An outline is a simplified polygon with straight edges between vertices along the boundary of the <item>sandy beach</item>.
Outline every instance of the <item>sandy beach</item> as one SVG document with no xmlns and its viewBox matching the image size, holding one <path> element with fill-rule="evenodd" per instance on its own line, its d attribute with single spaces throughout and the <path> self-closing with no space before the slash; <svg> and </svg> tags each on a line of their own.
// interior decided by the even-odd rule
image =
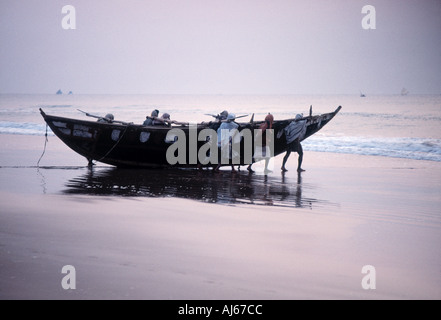
<svg viewBox="0 0 441 320">
<path fill-rule="evenodd" d="M 100 164 L 90 172 L 85 160 L 66 147 L 55 137 L 51 136 L 39 169 L 36 164 L 43 150 L 44 137 L 0 134 L 0 299 L 259 299 L 280 300 L 303 299 L 441 299 L 441 215 L 441 164 L 436 162 L 315 152 L 305 152 L 304 171 L 299 178 L 295 170 L 298 155 L 293 154 L 288 163 L 288 172 L 282 175 L 279 169 L 281 158 L 276 158 L 273 172 L 266 177 L 258 173 L 251 176 L 244 170 L 234 175 L 227 171 L 216 176 L 212 172 L 193 173 L 184 172 L 118 171 Z M 64 289 L 62 268 L 67 265 L 75 267 L 76 289 Z M 362 268 L 368 264 L 375 268 L 375 289 L 364 289 Z M 183 183 L 169 186 L 176 178 Z"/>
<path fill-rule="evenodd" d="M 292 307 L 292 300 L 441 300 L 441 1 L 392 0 L 388 1 L 227 1 L 223 0 L 151 1 L 3 1 L 0 7 L 0 300 L 148 300 L 147 317 L 159 306 L 169 313 L 160 318 L 181 318 L 176 306 L 233 304 L 263 305 L 263 318 L 278 319 L 301 314 Z M 193 165 L 224 161 L 231 140 L 232 159 L 239 145 L 242 164 L 268 155 L 271 150 L 278 156 L 270 162 L 268 175 L 262 163 L 253 164 L 254 174 L 244 166 L 233 173 L 228 165 L 218 171 L 189 169 Z M 293 151 L 282 173 L 283 150 L 304 150 L 302 174 L 297 174 L 298 154 Z M 273 305 L 289 305 L 280 317 L 271 314 Z M 106 162 L 92 165 L 81 155 Z M 229 318 L 244 318 L 239 314 L 221 314 Z M 179 162 L 183 169 L 167 166 Z"/>
</svg>

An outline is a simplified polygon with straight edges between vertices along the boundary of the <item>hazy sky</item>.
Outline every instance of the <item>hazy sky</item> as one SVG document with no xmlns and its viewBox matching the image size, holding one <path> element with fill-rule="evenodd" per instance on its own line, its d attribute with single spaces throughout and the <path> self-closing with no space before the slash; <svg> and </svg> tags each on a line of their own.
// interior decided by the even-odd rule
<svg viewBox="0 0 441 320">
<path fill-rule="evenodd" d="M 53 93 L 59 89 L 76 93 L 228 94 L 359 94 L 360 90 L 368 94 L 399 93 L 404 86 L 412 93 L 430 93 L 441 94 L 441 0 L 193 0 L 19 0 L 0 0 L 0 93 Z M 366 5 L 374 5 L 376 17 L 376 29 L 362 29 L 362 8 Z M 62 26 L 63 14 L 62 9 L 66 4 L 75 7 L 76 29 L 65 30 Z"/>
</svg>

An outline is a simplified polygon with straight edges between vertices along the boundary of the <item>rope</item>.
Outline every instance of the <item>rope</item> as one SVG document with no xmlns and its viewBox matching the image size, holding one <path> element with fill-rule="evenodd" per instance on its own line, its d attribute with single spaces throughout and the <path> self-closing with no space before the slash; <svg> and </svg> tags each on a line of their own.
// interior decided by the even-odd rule
<svg viewBox="0 0 441 320">
<path fill-rule="evenodd" d="M 117 146 L 124 136 L 126 132 L 129 127 L 129 125 L 128 124 L 123 132 L 123 133 L 116 142 L 109 150 L 106 154 L 96 161 L 100 162 L 100 161 L 108 156 L 114 149 Z M 37 168 L 39 168 L 39 164 L 45 153 L 48 140 L 48 126 L 46 123 L 45 141 L 44 148 L 42 153 L 37 163 Z"/>
<path fill-rule="evenodd" d="M 127 125 L 123 133 L 112 147 L 104 156 L 99 159 L 95 160 L 99 162 L 100 162 L 100 161 L 108 156 L 119 143 L 122 139 L 124 136 L 126 132 L 129 127 L 129 125 Z"/>
<path fill-rule="evenodd" d="M 44 154 L 45 154 L 47 142 L 48 142 L 48 124 L 46 124 L 45 140 L 44 148 L 43 152 L 40 157 L 37 163 L 37 168 L 39 168 L 39 164 Z"/>
</svg>

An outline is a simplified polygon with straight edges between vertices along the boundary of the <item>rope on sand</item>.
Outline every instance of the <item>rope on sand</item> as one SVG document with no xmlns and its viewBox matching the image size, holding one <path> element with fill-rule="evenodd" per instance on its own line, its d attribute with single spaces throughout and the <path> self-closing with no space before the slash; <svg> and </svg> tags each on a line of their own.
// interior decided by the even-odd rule
<svg viewBox="0 0 441 320">
<path fill-rule="evenodd" d="M 46 124 L 45 140 L 44 148 L 43 152 L 40 157 L 37 163 L 37 168 L 39 168 L 39 164 L 44 154 L 45 154 L 47 142 L 48 142 L 48 125 Z"/>
<path fill-rule="evenodd" d="M 131 124 L 127 124 L 125 129 L 123 133 L 116 142 L 109 150 L 105 155 L 95 161 L 97 161 L 99 162 L 108 156 L 114 149 L 119 143 L 122 139 L 127 131 L 130 125 Z"/>
</svg>

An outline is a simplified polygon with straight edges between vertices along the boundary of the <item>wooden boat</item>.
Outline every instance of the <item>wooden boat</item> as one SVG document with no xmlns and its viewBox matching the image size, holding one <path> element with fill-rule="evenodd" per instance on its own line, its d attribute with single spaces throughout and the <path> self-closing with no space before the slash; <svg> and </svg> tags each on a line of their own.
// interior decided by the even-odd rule
<svg viewBox="0 0 441 320">
<path fill-rule="evenodd" d="M 74 119 L 50 115 L 39 109 L 41 114 L 49 127 L 66 145 L 79 154 L 85 157 L 89 162 L 96 161 L 119 167 L 197 167 L 201 165 L 199 159 L 195 162 L 190 150 L 197 151 L 208 142 L 204 141 L 197 141 L 197 150 L 191 149 L 189 136 L 195 128 L 198 135 L 203 129 L 211 129 L 216 130 L 220 123 L 210 122 L 205 122 L 192 126 L 188 125 L 158 126 L 147 126 L 115 121 L 106 122 Z M 188 151 L 184 162 L 171 165 L 167 158 L 167 149 L 176 142 L 172 134 L 172 139 L 168 133 L 174 129 L 180 129 L 186 136 Z M 311 115 L 301 118 L 307 122 L 306 133 L 302 140 L 306 139 L 324 127 L 340 110 L 340 105 L 334 112 L 318 115 Z M 273 124 L 274 134 L 274 157 L 286 151 L 287 144 L 285 136 L 278 133 L 296 119 L 286 119 L 284 120 L 275 120 Z M 239 131 L 246 129 L 258 129 L 263 121 L 252 121 L 244 123 L 239 123 Z M 241 152 L 238 165 L 246 165 L 251 163 L 245 158 L 245 152 Z M 246 148 L 241 141 L 241 151 Z M 212 162 L 203 166 L 214 166 Z M 254 146 L 254 134 L 253 139 Z"/>
</svg>

